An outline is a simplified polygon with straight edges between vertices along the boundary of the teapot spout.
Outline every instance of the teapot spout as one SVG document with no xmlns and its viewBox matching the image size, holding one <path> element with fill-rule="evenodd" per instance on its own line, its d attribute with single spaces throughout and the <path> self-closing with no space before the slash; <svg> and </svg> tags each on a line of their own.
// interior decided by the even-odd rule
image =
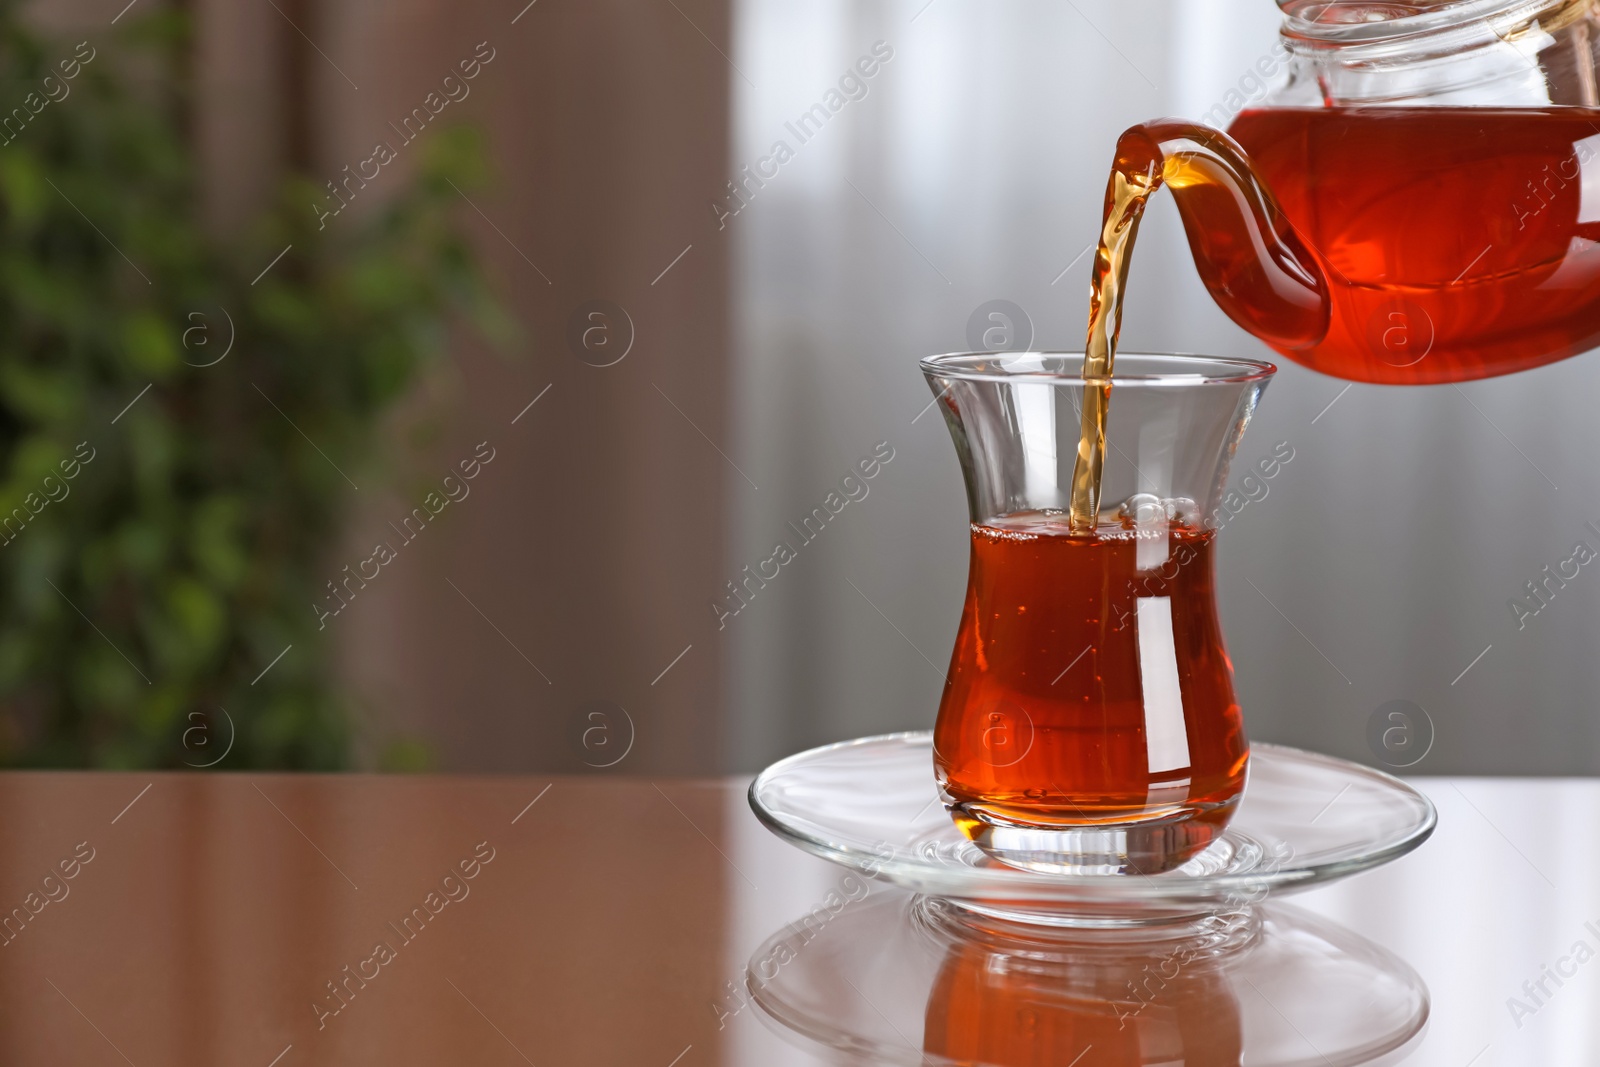
<svg viewBox="0 0 1600 1067">
<path fill-rule="evenodd" d="M 1172 189 L 1200 277 L 1218 306 L 1237 324 L 1273 348 L 1289 352 L 1314 348 L 1328 333 L 1332 304 L 1323 269 L 1289 221 L 1239 145 L 1221 131 L 1183 120 L 1163 119 L 1133 127 L 1120 137 L 1106 207 L 1108 223 L 1097 262 L 1097 287 L 1101 270 L 1126 273 L 1126 255 L 1108 255 L 1105 236 L 1111 236 L 1111 217 L 1122 214 L 1121 226 L 1133 231 L 1148 197 L 1163 184 Z M 1106 323 L 1114 331 L 1121 323 Z"/>
</svg>

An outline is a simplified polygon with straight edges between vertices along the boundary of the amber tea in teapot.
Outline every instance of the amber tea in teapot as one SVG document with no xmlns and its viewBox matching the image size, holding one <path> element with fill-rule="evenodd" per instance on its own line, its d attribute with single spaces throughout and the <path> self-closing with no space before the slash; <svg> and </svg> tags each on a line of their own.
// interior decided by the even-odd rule
<svg viewBox="0 0 1600 1067">
<path fill-rule="evenodd" d="M 1201 277 L 1218 303 L 1237 323 L 1296 362 L 1346 380 L 1399 384 L 1458 382 L 1515 372 L 1572 356 L 1600 344 L 1600 110 L 1572 107 L 1532 109 L 1428 108 L 1271 108 L 1244 112 L 1231 125 L 1232 140 L 1200 125 L 1167 119 L 1129 129 L 1118 145 L 1115 173 L 1140 185 L 1139 203 L 1165 183 L 1178 204 Z"/>
<path fill-rule="evenodd" d="M 1303 250 L 1294 269 L 1315 276 L 1328 318 L 1320 337 L 1281 328 L 1280 319 L 1299 298 L 1247 264 L 1274 251 L 1228 245 L 1252 236 L 1202 163 L 1191 181 L 1167 179 L 1180 205 L 1199 267 L 1213 295 L 1235 320 L 1296 362 L 1347 380 L 1395 384 L 1445 383 L 1492 377 L 1558 361 L 1600 344 L 1600 6 L 1592 0 L 1278 0 L 1285 14 L 1276 54 L 1286 57 L 1284 82 L 1239 112 L 1228 127 L 1234 141 L 1205 144 L 1281 210 Z M 1157 132 L 1167 169 L 1192 146 L 1169 129 Z"/>
<path fill-rule="evenodd" d="M 1534 109 L 1429 107 L 1425 108 L 1282 108 L 1245 111 L 1229 129 L 1320 268 L 1331 316 L 1325 336 L 1308 347 L 1273 346 L 1308 367 L 1348 380 L 1416 384 L 1472 380 L 1518 371 L 1575 355 L 1600 344 L 1600 110 L 1577 107 Z"/>
</svg>

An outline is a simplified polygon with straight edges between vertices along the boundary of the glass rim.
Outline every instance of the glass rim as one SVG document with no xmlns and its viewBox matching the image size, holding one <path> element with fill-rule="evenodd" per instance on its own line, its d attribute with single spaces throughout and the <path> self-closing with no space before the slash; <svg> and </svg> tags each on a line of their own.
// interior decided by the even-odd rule
<svg viewBox="0 0 1600 1067">
<path fill-rule="evenodd" d="M 1020 382 L 1057 385 L 1081 385 L 1088 381 L 1110 382 L 1114 386 L 1192 387 L 1206 385 L 1236 385 L 1268 381 L 1279 369 L 1270 362 L 1242 357 L 1223 357 L 1182 353 L 1117 353 L 1115 370 L 1109 378 L 1085 379 L 1081 371 L 1085 356 L 1082 352 L 1028 351 L 1020 352 L 955 352 L 924 357 L 919 364 L 928 377 L 980 382 Z M 1045 359 L 1067 361 L 1067 366 L 1057 371 L 1041 365 Z M 1155 360 L 1170 369 L 1155 374 L 1141 369 Z M 1034 365 L 1020 366 L 1031 357 Z"/>
</svg>

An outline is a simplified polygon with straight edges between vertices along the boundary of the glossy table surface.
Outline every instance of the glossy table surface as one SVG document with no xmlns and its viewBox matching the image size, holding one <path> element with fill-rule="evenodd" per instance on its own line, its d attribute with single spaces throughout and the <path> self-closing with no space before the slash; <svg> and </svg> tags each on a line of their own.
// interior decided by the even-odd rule
<svg viewBox="0 0 1600 1067">
<path fill-rule="evenodd" d="M 695 782 L 614 777 L 499 778 L 54 774 L 0 775 L 0 1063 L 27 1065 L 282 1067 L 328 1064 L 626 1065 L 633 1067 L 855 1063 L 779 1028 L 743 995 L 746 962 L 767 938 L 823 904 L 897 893 L 877 883 L 854 889 L 838 870 L 778 842 L 748 812 L 744 780 Z M 1417 852 L 1377 871 L 1295 897 L 1292 902 L 1376 943 L 1413 967 L 1432 995 L 1428 1027 L 1400 1053 L 1406 1063 L 1443 1067 L 1600 1063 L 1600 850 L 1600 781 L 1418 778 L 1440 811 L 1439 831 Z M 1085 1049 L 1078 1067 L 1133 1062 L 1102 1047 Z M 1328 1063 L 1309 1045 L 1289 1062 Z M 1217 1062 L 1196 1051 L 1176 1062 Z"/>
</svg>

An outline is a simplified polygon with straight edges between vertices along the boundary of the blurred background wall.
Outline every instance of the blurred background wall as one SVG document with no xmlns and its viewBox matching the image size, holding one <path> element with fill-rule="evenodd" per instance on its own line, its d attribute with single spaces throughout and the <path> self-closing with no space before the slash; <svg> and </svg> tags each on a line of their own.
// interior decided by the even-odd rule
<svg viewBox="0 0 1600 1067">
<path fill-rule="evenodd" d="M 729 13 L 719 1 L 683 0 L 645 7 L 617 0 L 522 3 L 322 5 L 328 54 L 352 57 L 355 91 L 326 63 L 311 71 L 332 111 L 320 128 L 319 151 L 331 173 L 402 117 L 483 41 L 497 54 L 475 81 L 461 115 L 485 129 L 495 174 L 489 195 L 461 206 L 524 334 L 509 356 L 466 347 L 433 383 L 430 407 L 442 424 L 427 456 L 441 473 L 487 438 L 500 453 L 439 540 L 366 605 L 348 641 L 348 671 L 377 739 L 399 730 L 430 742 L 442 766 L 490 770 L 594 766 L 625 757 L 618 769 L 705 773 L 720 766 L 720 690 L 725 650 L 703 637 L 707 591 L 719 582 L 727 537 L 725 515 L 730 380 L 728 246 L 713 239 L 704 202 L 727 170 L 730 70 L 712 41 L 727 41 Z M 355 525 L 376 528 L 410 505 L 393 499 L 363 503 Z"/>
<path fill-rule="evenodd" d="M 393 738 L 418 738 L 443 770 L 747 771 L 806 745 L 931 724 L 964 588 L 967 538 L 956 457 L 915 365 L 923 354 L 973 347 L 973 314 L 997 298 L 1020 307 L 1036 348 L 1081 345 L 1089 251 L 1115 134 L 1160 113 L 1200 117 L 1242 86 L 1276 39 L 1277 9 L 1267 0 L 1019 0 L 981 5 L 960 0 L 565 0 L 242 5 L 195 0 L 199 147 L 208 216 L 219 230 L 241 223 L 291 163 L 330 179 L 367 154 L 467 56 L 494 53 L 450 115 L 484 130 L 493 179 L 459 209 L 521 334 L 505 353 L 463 339 L 391 422 L 379 480 L 350 494 L 347 537 L 328 558 L 347 560 L 436 477 L 487 440 L 497 455 L 464 503 L 337 627 L 341 677 L 359 710 L 359 761 L 372 766 Z M 1249 460 L 1287 441 L 1296 457 L 1221 540 L 1224 620 L 1252 735 L 1395 766 L 1367 740 L 1373 716 L 1393 700 L 1409 701 L 1420 772 L 1600 772 L 1595 710 L 1600 580 L 1577 579 L 1522 629 L 1506 604 L 1600 519 L 1592 408 L 1600 366 L 1589 356 L 1520 376 L 1453 388 L 1350 387 L 1285 363 L 1242 447 Z M 1195 277 L 1171 204 L 1162 198 L 1145 222 L 1124 335 L 1129 348 L 1269 355 L 1215 310 Z M 735 615 L 727 591 L 863 457 L 891 457 L 869 488 Z M 102 30 L 121 4 L 44 4 L 43 21 Z M 824 122 L 813 109 L 833 90 L 846 99 Z"/>
<path fill-rule="evenodd" d="M 729 69 L 708 37 L 726 41 L 728 13 L 720 4 L 689 0 L 642 9 L 626 3 L 321 4 L 305 0 L 297 6 L 206 4 L 199 20 L 227 57 L 261 39 L 280 41 L 290 85 L 303 83 L 311 107 L 310 170 L 333 177 L 394 133 L 465 58 L 492 56 L 443 118 L 483 129 L 494 173 L 488 195 L 461 198 L 460 211 L 522 331 L 508 354 L 463 341 L 397 420 L 385 456 L 393 478 L 356 495 L 341 560 L 353 558 L 484 440 L 496 457 L 454 512 L 351 608 L 340 633 L 345 673 L 362 718 L 359 736 L 369 764 L 395 736 L 420 739 L 441 767 L 486 770 L 592 766 L 625 757 L 627 769 L 702 773 L 720 767 L 722 649 L 700 637 L 705 591 L 719 581 L 726 537 L 724 463 L 712 442 L 726 440 L 729 419 L 728 246 L 706 239 L 704 199 L 723 178 L 728 150 Z M 242 131 L 227 91 L 250 71 L 217 62 L 212 161 L 223 170 Z"/>
</svg>

